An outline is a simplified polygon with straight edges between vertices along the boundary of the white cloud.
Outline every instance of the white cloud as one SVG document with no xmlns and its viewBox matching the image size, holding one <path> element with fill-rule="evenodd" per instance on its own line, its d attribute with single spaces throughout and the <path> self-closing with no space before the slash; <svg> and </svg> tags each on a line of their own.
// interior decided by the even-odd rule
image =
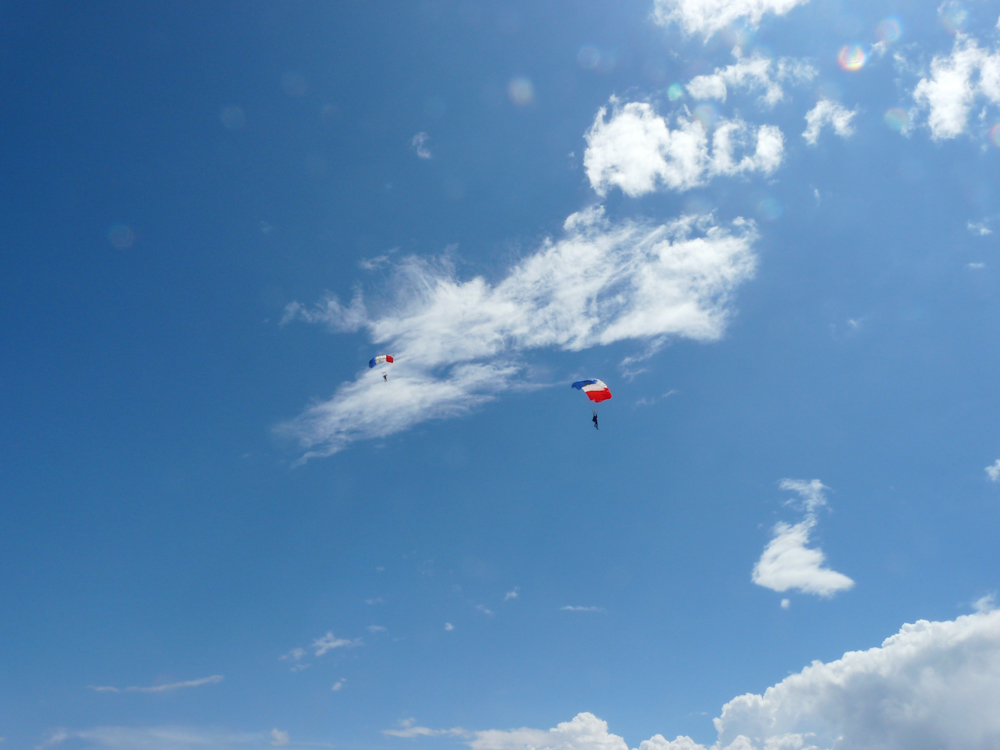
<svg viewBox="0 0 1000 750">
<path fill-rule="evenodd" d="M 313 641 L 312 648 L 315 649 L 314 653 L 316 657 L 321 656 L 331 650 L 339 648 L 352 648 L 363 644 L 360 638 L 352 640 L 344 639 L 335 637 L 331 630 L 326 635 Z"/>
<path fill-rule="evenodd" d="M 995 607 L 995 594 L 991 593 L 980 598 L 973 603 L 973 607 L 977 612 L 982 614 L 994 611 Z"/>
<path fill-rule="evenodd" d="M 282 660 L 286 660 L 299 661 L 304 657 L 306 653 L 305 649 L 298 647 L 291 649 L 287 654 L 285 654 L 278 658 Z"/>
<path fill-rule="evenodd" d="M 411 139 L 411 144 L 419 158 L 424 159 L 431 159 L 432 155 L 426 144 L 430 137 L 426 132 L 419 132 Z"/>
<path fill-rule="evenodd" d="M 444 626 L 445 631 L 450 631 L 454 630 L 454 626 L 451 622 L 446 622 Z"/>
<path fill-rule="evenodd" d="M 114 693 L 127 692 L 153 693 L 168 692 L 180 689 L 195 687 L 222 682 L 224 678 L 222 675 L 213 675 L 208 677 L 187 681 L 178 682 L 160 685 L 143 687 L 133 686 L 123 688 L 119 688 L 110 686 L 88 686 L 89 689 L 98 692 L 110 692 Z"/>
<path fill-rule="evenodd" d="M 587 146 L 584 156 L 585 171 L 594 190 L 602 196 L 615 186 L 629 196 L 636 197 L 661 188 L 683 191 L 705 184 L 710 177 L 758 172 L 766 176 L 779 167 L 783 157 L 783 135 L 775 125 L 764 125 L 756 129 L 741 120 L 719 120 L 710 143 L 709 134 L 702 123 L 685 115 L 677 115 L 675 129 L 671 130 L 666 119 L 658 115 L 649 103 L 632 102 L 622 105 L 613 98 L 609 120 L 607 108 L 601 108 L 586 135 Z M 738 146 L 743 151 L 739 159 L 733 151 Z"/>
<path fill-rule="evenodd" d="M 378 625 L 371 625 L 367 627 L 368 631 L 373 633 L 380 632 L 384 632 L 387 630 L 386 627 Z"/>
<path fill-rule="evenodd" d="M 288 733 L 277 729 L 276 727 L 271 730 L 271 740 L 270 744 L 273 746 L 278 747 L 284 746 L 288 744 L 290 740 Z"/>
<path fill-rule="evenodd" d="M 638 750 L 935 750 L 939 748 L 1000 748 L 1000 631 L 1000 610 L 963 616 L 947 622 L 920 621 L 907 625 L 877 648 L 846 653 L 842 658 L 826 664 L 818 661 L 759 694 L 746 694 L 728 702 L 714 723 L 719 737 L 709 748 L 683 735 L 670 742 L 660 734 L 640 743 Z M 583 713 L 549 731 L 530 729 L 476 731 L 468 745 L 475 750 L 629 750 L 623 738 L 608 732 L 607 723 L 588 713 Z"/>
<path fill-rule="evenodd" d="M 394 737 L 409 738 L 424 736 L 430 737 L 437 736 L 456 736 L 465 737 L 470 735 L 467 731 L 459 727 L 448 729 L 441 729 L 437 730 L 416 725 L 414 718 L 408 718 L 399 722 L 401 728 L 393 729 L 381 730 L 383 734 Z"/>
<path fill-rule="evenodd" d="M 495 613 L 489 609 L 484 605 L 481 604 L 476 606 L 476 610 L 491 617 L 494 616 Z"/>
<path fill-rule="evenodd" d="M 568 605 L 560 607 L 560 610 L 564 611 L 583 612 L 605 612 L 604 607 L 592 606 L 579 606 Z"/>
<path fill-rule="evenodd" d="M 1000 458 L 995 463 L 985 468 L 985 470 L 990 480 L 994 482 L 1000 482 Z"/>
<path fill-rule="evenodd" d="M 809 145 L 816 145 L 821 129 L 826 125 L 831 125 L 835 133 L 843 138 L 853 135 L 852 119 L 857 115 L 857 110 L 848 110 L 843 105 L 828 99 L 822 99 L 805 116 L 807 127 L 803 133 L 803 137 Z"/>
<path fill-rule="evenodd" d="M 365 603 L 372 606 L 379 604 L 384 604 L 385 600 L 381 597 L 377 597 L 375 598 L 370 598 L 365 600 Z"/>
<path fill-rule="evenodd" d="M 974 234 L 981 236 L 986 236 L 992 234 L 992 230 L 988 226 L 986 220 L 979 222 L 975 222 L 969 221 L 967 224 L 967 229 Z"/>
<path fill-rule="evenodd" d="M 790 600 L 786 598 L 781 600 L 780 604 L 781 608 L 786 609 L 790 608 Z"/>
<path fill-rule="evenodd" d="M 992 54 L 978 46 L 975 40 L 959 33 L 949 56 L 938 55 L 932 58 L 930 76 L 920 79 L 913 92 L 913 97 L 918 106 L 929 110 L 928 122 L 933 140 L 951 139 L 965 132 L 970 110 L 979 98 L 1000 106 L 1000 52 Z"/>
<path fill-rule="evenodd" d="M 770 58 L 757 55 L 750 58 L 743 58 L 738 47 L 734 52 L 737 59 L 735 63 L 724 68 L 716 68 L 713 74 L 697 76 L 687 84 L 687 91 L 694 99 L 707 100 L 713 99 L 725 102 L 730 89 L 761 90 L 759 102 L 770 108 L 785 98 L 782 82 L 808 82 L 816 76 L 818 71 L 806 61 L 783 58 L 776 63 Z"/>
<path fill-rule="evenodd" d="M 809 0 L 655 0 L 653 18 L 656 23 L 663 25 L 677 24 L 689 34 L 702 34 L 706 39 L 714 33 L 725 29 L 735 22 L 742 21 L 755 28 L 766 13 L 784 15 L 797 5 L 803 4 Z"/>
<path fill-rule="evenodd" d="M 520 586 L 515 586 L 512 590 L 507 592 L 504 598 L 505 602 L 512 599 L 518 599 L 519 595 Z"/>
<path fill-rule="evenodd" d="M 643 397 L 637 400 L 633 405 L 633 407 L 646 406 L 650 406 L 654 405 L 659 401 L 677 393 L 678 392 L 672 389 L 658 396 L 649 398 Z"/>
<path fill-rule="evenodd" d="M 794 525 L 780 522 L 772 529 L 773 536 L 753 569 L 752 580 L 755 584 L 779 592 L 793 590 L 828 597 L 839 591 L 850 589 L 855 584 L 849 577 L 825 567 L 825 557 L 821 549 L 808 547 L 810 533 L 817 523 L 815 512 L 826 504 L 823 492 L 825 488 L 819 480 L 786 480 L 781 481 L 781 488 L 798 492 L 801 498 L 801 505 L 806 514 L 804 520 Z"/>
<path fill-rule="evenodd" d="M 342 690 L 347 681 L 345 678 L 342 678 L 332 685 L 331 690 L 335 692 Z"/>
<path fill-rule="evenodd" d="M 200 750 L 218 750 L 222 748 L 245 747 L 262 747 L 273 738 L 272 734 L 230 732 L 223 730 L 208 730 L 197 728 L 171 726 L 151 727 L 134 727 L 108 726 L 82 730 L 70 730 L 62 729 L 51 732 L 40 748 L 52 747 L 74 739 L 82 744 L 73 743 L 73 747 L 85 750 L 185 750 L 193 748 Z"/>
<path fill-rule="evenodd" d="M 753 223 L 739 218 L 727 228 L 716 225 L 711 216 L 685 216 L 660 226 L 628 219 L 612 225 L 598 206 L 568 217 L 562 238 L 545 240 L 538 251 L 522 259 L 494 284 L 481 277 L 461 281 L 448 259 L 426 260 L 405 257 L 395 269 L 388 296 L 369 314 L 359 293 L 347 308 L 331 297 L 312 310 L 298 304 L 293 315 L 341 331 L 365 328 L 378 349 L 395 355 L 393 376 L 386 384 L 378 373 L 364 368 L 354 381 L 343 384 L 329 400 L 316 404 L 277 431 L 298 440 L 306 452 L 301 460 L 337 452 L 354 440 L 386 437 L 423 421 L 460 415 L 508 390 L 533 386 L 522 375 L 527 365 L 519 358 L 524 351 L 544 347 L 575 351 L 626 340 L 662 340 L 673 335 L 706 342 L 720 339 L 729 317 L 729 299 L 737 286 L 754 275 L 756 260 L 751 248 L 757 234 Z"/>
</svg>

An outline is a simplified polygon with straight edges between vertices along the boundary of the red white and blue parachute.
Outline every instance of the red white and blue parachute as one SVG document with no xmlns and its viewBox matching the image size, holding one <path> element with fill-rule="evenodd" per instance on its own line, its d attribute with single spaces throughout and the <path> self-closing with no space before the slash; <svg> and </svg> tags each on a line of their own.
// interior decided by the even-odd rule
<svg viewBox="0 0 1000 750">
<path fill-rule="evenodd" d="M 369 368 L 374 368 L 376 365 L 386 363 L 394 363 L 393 355 L 379 355 L 369 360 Z"/>
<path fill-rule="evenodd" d="M 583 391 L 591 401 L 598 403 L 612 398 L 612 395 L 607 385 L 602 381 L 598 379 L 589 379 L 572 383 L 573 388 Z"/>
</svg>

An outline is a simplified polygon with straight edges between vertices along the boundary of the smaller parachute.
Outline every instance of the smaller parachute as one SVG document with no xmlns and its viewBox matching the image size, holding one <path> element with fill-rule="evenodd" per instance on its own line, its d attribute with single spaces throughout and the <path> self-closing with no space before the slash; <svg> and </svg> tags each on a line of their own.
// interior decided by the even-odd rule
<svg viewBox="0 0 1000 750">
<path fill-rule="evenodd" d="M 612 398 L 612 395 L 607 385 L 602 381 L 598 379 L 589 379 L 573 383 L 571 387 L 583 391 L 591 401 L 598 403 Z"/>
<path fill-rule="evenodd" d="M 369 368 L 374 368 L 377 364 L 390 363 L 394 362 L 393 355 L 379 355 L 369 360 Z"/>
</svg>

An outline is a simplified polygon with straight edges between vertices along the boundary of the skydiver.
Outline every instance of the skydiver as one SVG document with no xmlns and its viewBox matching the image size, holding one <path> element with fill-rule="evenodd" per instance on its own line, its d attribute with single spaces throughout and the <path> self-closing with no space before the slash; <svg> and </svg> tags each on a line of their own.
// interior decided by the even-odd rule
<svg viewBox="0 0 1000 750">
<path fill-rule="evenodd" d="M 593 414 L 592 421 L 594 425 L 595 429 L 599 430 L 598 421 L 598 416 L 596 410 L 593 410 Z"/>
<path fill-rule="evenodd" d="M 382 373 L 384 381 L 387 382 L 387 374 L 384 370 Z"/>
</svg>

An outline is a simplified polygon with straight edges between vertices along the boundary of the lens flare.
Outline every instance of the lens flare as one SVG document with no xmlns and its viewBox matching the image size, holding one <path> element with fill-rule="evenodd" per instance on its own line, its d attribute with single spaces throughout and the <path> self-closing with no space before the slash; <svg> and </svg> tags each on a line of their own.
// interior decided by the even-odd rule
<svg viewBox="0 0 1000 750">
<path fill-rule="evenodd" d="M 226 129 L 235 130 L 243 128 L 245 124 L 245 116 L 241 108 L 237 107 L 225 107 L 220 114 L 220 119 Z"/>
<path fill-rule="evenodd" d="M 683 89 L 682 85 L 678 83 L 674 83 L 669 86 L 667 90 L 668 97 L 671 101 L 675 101 L 683 96 Z"/>
<path fill-rule="evenodd" d="M 953 4 L 941 15 L 941 22 L 946 31 L 952 34 L 956 34 L 963 31 L 969 19 L 969 14 L 967 10 L 960 5 Z"/>
<path fill-rule="evenodd" d="M 700 123 L 707 130 L 711 130 L 717 122 L 719 116 L 714 106 L 707 104 L 703 104 L 696 107 L 693 112 L 694 119 Z"/>
<path fill-rule="evenodd" d="M 525 106 L 531 103 L 534 98 L 534 90 L 532 82 L 527 77 L 517 77 L 508 82 L 507 92 L 510 99 L 516 106 Z"/>
<path fill-rule="evenodd" d="M 128 249 L 132 247 L 137 237 L 136 233 L 129 225 L 123 224 L 114 224 L 109 229 L 108 234 L 108 238 L 111 243 L 116 249 L 123 250 Z"/>
<path fill-rule="evenodd" d="M 880 41 L 888 43 L 894 43 L 900 38 L 902 31 L 900 22 L 895 17 L 889 17 L 880 22 L 876 29 L 876 35 Z"/>
<path fill-rule="evenodd" d="M 838 61 L 842 69 L 849 71 L 858 71 L 865 65 L 866 59 L 866 55 L 863 49 L 860 45 L 847 45 L 842 48 L 838 55 Z"/>
<path fill-rule="evenodd" d="M 908 124 L 908 115 L 905 110 L 898 108 L 891 108 L 885 112 L 884 117 L 885 124 L 892 129 L 898 132 L 905 130 Z"/>
<path fill-rule="evenodd" d="M 1000 123 L 993 125 L 990 131 L 990 138 L 996 146 L 1000 147 Z"/>
<path fill-rule="evenodd" d="M 581 68 L 588 70 L 593 70 L 597 69 L 601 62 L 601 53 L 595 46 L 587 45 L 580 48 L 577 54 L 577 61 Z"/>
<path fill-rule="evenodd" d="M 783 212 L 783 207 L 779 200 L 773 197 L 769 197 L 760 201 L 757 207 L 759 213 L 764 220 L 772 221 L 780 217 Z"/>
</svg>

